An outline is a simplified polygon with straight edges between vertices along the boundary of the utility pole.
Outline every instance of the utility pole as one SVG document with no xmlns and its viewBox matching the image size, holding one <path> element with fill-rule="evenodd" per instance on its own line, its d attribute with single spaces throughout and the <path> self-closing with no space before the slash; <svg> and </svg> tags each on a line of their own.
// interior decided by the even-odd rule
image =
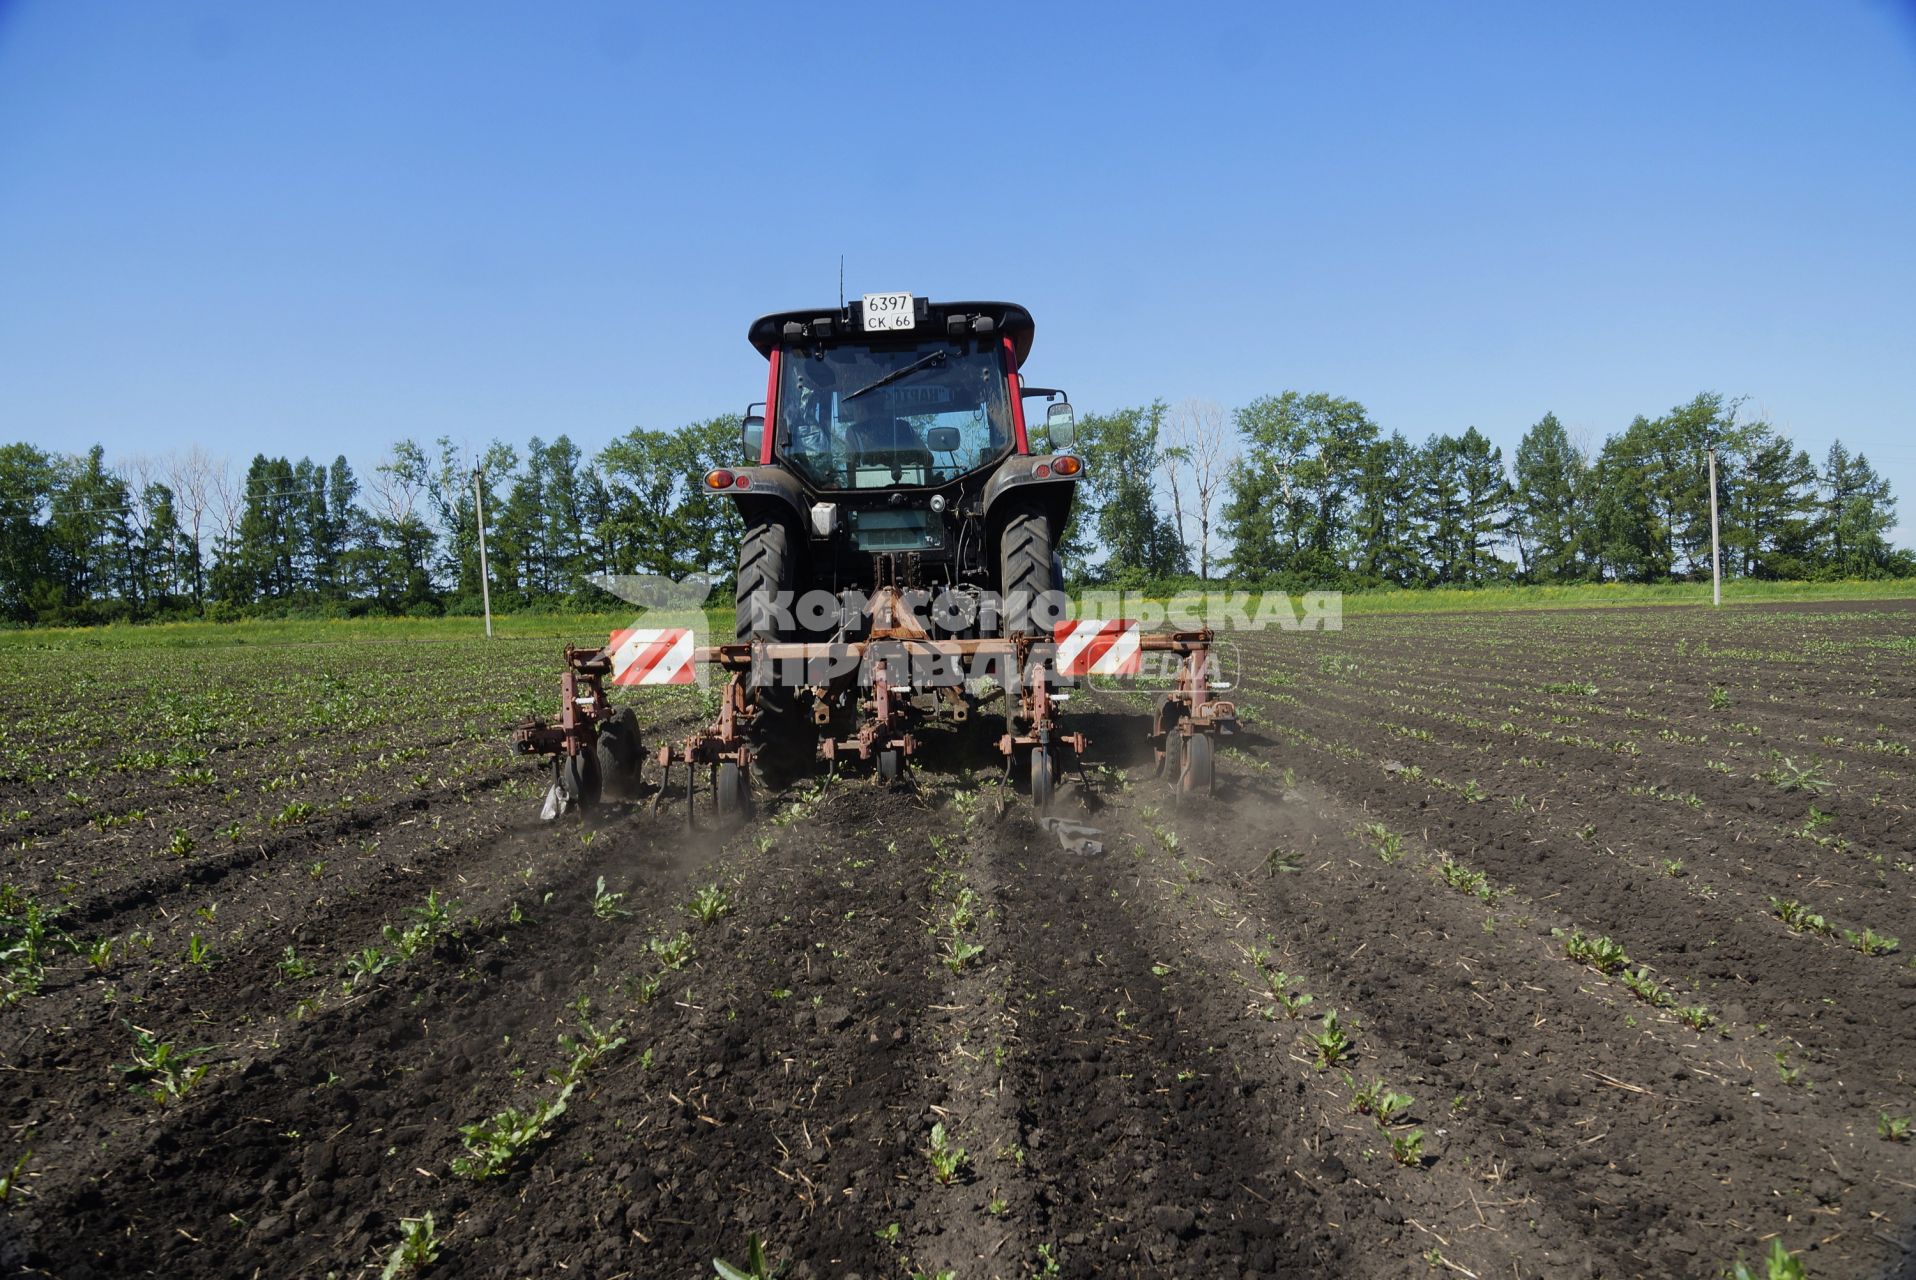
<svg viewBox="0 0 1916 1280">
<path fill-rule="evenodd" d="M 492 639 L 492 578 L 485 562 L 485 486 L 481 482 L 485 476 L 485 468 L 473 468 L 473 512 L 479 513 L 479 600 L 485 601 L 485 638 Z M 1710 502 L 1717 500 L 1714 493 Z"/>
<path fill-rule="evenodd" d="M 1721 586 L 1717 488 L 1716 473 L 1716 451 L 1713 445 L 1708 449 L 1708 475 L 1710 494 L 1710 510 L 1712 549 L 1713 604 L 1716 608 L 1721 606 Z"/>
</svg>

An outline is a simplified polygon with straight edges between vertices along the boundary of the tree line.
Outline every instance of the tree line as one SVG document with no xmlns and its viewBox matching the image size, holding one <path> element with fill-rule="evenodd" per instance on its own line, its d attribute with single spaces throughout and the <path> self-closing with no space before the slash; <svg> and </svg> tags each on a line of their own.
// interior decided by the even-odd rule
<svg viewBox="0 0 1916 1280">
<path fill-rule="evenodd" d="M 1151 405 L 1085 417 L 1077 432 L 1092 500 L 1064 549 L 1073 575 L 1140 584 L 1194 575 L 1290 586 L 1467 586 L 1501 582 L 1656 582 L 1707 576 L 1710 566 L 1710 454 L 1714 449 L 1720 542 L 1726 575 L 1776 579 L 1906 576 L 1916 572 L 1916 557 L 1890 545 L 1896 506 L 1889 484 L 1862 455 L 1834 442 L 1819 465 L 1768 422 L 1741 420 L 1742 403 L 1707 392 L 1655 419 L 1641 416 L 1593 449 L 1580 445 L 1552 413 L 1527 429 L 1511 460 L 1475 426 L 1413 443 L 1396 430 L 1387 434 L 1355 400 L 1293 391 L 1257 399 L 1229 414 L 1203 402 Z M 1229 549 L 1216 555 L 1213 529 Z"/>
<path fill-rule="evenodd" d="M 363 480 L 343 455 L 328 463 L 258 455 L 241 474 L 201 450 L 109 467 L 98 445 L 81 455 L 59 455 L 25 443 L 0 446 L 0 616 L 14 623 L 76 624 L 189 617 L 475 613 L 481 608 L 477 504 L 485 505 L 490 593 L 496 611 L 606 603 L 585 579 L 594 572 L 728 575 L 735 561 L 739 519 L 731 506 L 694 493 L 705 470 L 737 461 L 739 419 L 711 418 L 671 431 L 636 428 L 589 456 L 566 435 L 530 439 L 522 449 L 497 441 L 475 454 L 443 438 L 430 445 L 403 439 Z"/>
<path fill-rule="evenodd" d="M 1212 579 L 1290 587 L 1673 580 L 1709 572 L 1709 452 L 1714 449 L 1725 572 L 1763 578 L 1867 577 L 1916 574 L 1916 557 L 1889 544 L 1896 506 L 1889 485 L 1861 454 L 1834 443 L 1819 464 L 1768 422 L 1741 420 L 1741 403 L 1705 393 L 1657 418 L 1641 417 L 1589 449 L 1548 413 L 1526 431 L 1511 460 L 1476 427 L 1415 442 L 1381 428 L 1356 400 L 1290 391 L 1228 411 L 1204 401 L 1139 406 L 1082 418 L 1072 448 L 1086 458 L 1085 490 L 1060 549 L 1073 580 L 1138 585 Z M 109 465 L 100 447 L 69 456 L 22 443 L 0 446 L 0 617 L 17 624 L 282 614 L 478 612 L 481 592 L 475 503 L 485 502 L 492 604 L 498 611 L 606 603 L 585 581 L 592 572 L 730 575 L 740 528 L 732 505 L 697 493 L 700 475 L 739 460 L 739 419 L 723 415 L 669 431 L 635 428 L 590 456 L 566 435 L 469 451 L 443 438 L 429 445 L 404 439 L 363 479 L 343 455 L 328 462 L 259 455 L 240 474 L 200 450 Z"/>
</svg>

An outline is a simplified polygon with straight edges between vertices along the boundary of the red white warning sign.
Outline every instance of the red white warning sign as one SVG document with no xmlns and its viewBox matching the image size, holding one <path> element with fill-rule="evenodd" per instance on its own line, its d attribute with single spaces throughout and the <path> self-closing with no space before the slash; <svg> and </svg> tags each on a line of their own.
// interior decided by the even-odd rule
<svg viewBox="0 0 1916 1280">
<path fill-rule="evenodd" d="M 693 631 L 687 628 L 652 630 L 633 629 L 612 633 L 608 647 L 611 654 L 612 682 L 621 685 L 657 685 L 690 683 L 694 681 L 693 659 L 696 647 Z"/>
<path fill-rule="evenodd" d="M 1055 629 L 1058 671 L 1064 675 L 1137 675 L 1140 670 L 1140 623 L 1136 621 L 1083 619 L 1058 623 Z"/>
</svg>

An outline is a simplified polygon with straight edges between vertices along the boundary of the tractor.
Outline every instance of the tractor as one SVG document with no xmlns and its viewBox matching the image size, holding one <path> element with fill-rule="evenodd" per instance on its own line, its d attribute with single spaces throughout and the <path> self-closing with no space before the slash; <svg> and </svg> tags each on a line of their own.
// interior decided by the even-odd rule
<svg viewBox="0 0 1916 1280">
<path fill-rule="evenodd" d="M 1083 677 L 1134 672 L 1143 650 L 1173 651 L 1182 659 L 1175 687 L 1162 697 L 1150 732 L 1161 769 L 1169 753 L 1180 791 L 1209 793 L 1214 781 L 1214 735 L 1236 731 L 1233 705 L 1210 695 L 1207 631 L 1141 634 L 1134 623 L 1070 618 L 1057 547 L 1085 467 L 1073 452 L 1074 412 L 1062 390 L 1024 385 L 1020 371 L 1032 347 L 1034 320 L 1023 307 L 1004 302 L 941 302 L 893 292 L 835 307 L 774 313 L 752 322 L 748 339 L 768 363 L 767 393 L 742 418 L 741 465 L 715 468 L 696 481 L 708 496 L 733 501 L 742 519 L 732 642 L 696 648 L 682 631 L 629 629 L 600 649 L 567 648 L 559 721 L 530 720 L 513 731 L 518 750 L 555 757 L 548 812 L 597 803 L 608 784 L 632 789 L 643 757 L 635 713 L 611 707 L 604 685 L 685 682 L 700 663 L 727 675 L 715 724 L 659 751 L 661 799 L 675 766 L 685 766 L 688 814 L 698 772 L 708 771 L 717 814 L 729 821 L 749 813 L 753 790 L 812 768 L 865 763 L 885 782 L 903 776 L 929 722 L 966 726 L 1002 702 L 1003 730 L 991 741 L 1011 774 L 1022 773 L 1039 812 L 1051 806 L 1061 769 L 1078 761 L 1088 742 L 1063 726 L 1062 709 Z M 1025 403 L 1046 402 L 1042 425 L 1028 425 Z"/>
</svg>

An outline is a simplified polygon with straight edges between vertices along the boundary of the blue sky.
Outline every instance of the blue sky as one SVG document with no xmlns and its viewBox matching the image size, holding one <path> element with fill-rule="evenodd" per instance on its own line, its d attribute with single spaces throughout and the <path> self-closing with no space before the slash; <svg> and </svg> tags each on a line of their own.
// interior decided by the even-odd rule
<svg viewBox="0 0 1916 1280">
<path fill-rule="evenodd" d="M 1744 396 L 1819 457 L 1833 436 L 1865 451 L 1896 483 L 1906 544 L 1916 529 L 1916 7 L 1899 3 L 1044 5 L 149 4 L 0 0 L 0 438 L 122 456 L 200 443 L 242 461 L 258 449 L 373 465 L 399 436 L 481 441 L 565 433 L 592 449 L 635 424 L 660 427 L 739 408 L 763 393 L 763 364 L 743 339 L 752 315 L 834 298 L 841 252 L 849 289 L 1017 299 L 1039 320 L 1031 373 L 1089 409 L 1199 395 L 1229 406 L 1292 387 L 1353 396 L 1410 438 L 1477 425 L 1508 450 L 1548 410 L 1590 441 L 1707 389 Z"/>
</svg>

